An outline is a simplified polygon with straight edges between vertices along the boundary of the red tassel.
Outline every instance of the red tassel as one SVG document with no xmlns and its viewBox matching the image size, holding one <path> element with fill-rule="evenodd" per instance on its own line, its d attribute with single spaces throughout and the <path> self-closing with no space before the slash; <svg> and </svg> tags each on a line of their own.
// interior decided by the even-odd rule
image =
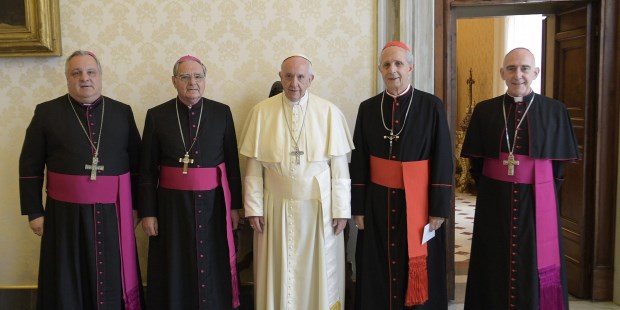
<svg viewBox="0 0 620 310">
<path fill-rule="evenodd" d="M 405 306 L 410 307 L 416 305 L 420 305 L 424 303 L 428 300 L 428 277 L 426 265 L 426 256 L 420 256 L 411 258 L 409 258 L 409 271 L 408 284 L 405 299 Z"/>
</svg>

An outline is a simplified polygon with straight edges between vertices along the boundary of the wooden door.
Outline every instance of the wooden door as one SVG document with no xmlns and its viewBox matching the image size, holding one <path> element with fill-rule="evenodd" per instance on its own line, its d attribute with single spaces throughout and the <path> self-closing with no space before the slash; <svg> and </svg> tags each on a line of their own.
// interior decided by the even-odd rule
<svg viewBox="0 0 620 310">
<path fill-rule="evenodd" d="M 565 103 L 569 112 L 578 142 L 582 160 L 565 165 L 565 178 L 560 197 L 560 215 L 569 289 L 569 293 L 580 298 L 591 298 L 591 275 L 589 271 L 592 249 L 593 208 L 589 204 L 587 174 L 591 159 L 591 146 L 594 142 L 591 130 L 594 121 L 592 111 L 596 101 L 596 71 L 593 65 L 597 62 L 592 59 L 597 54 L 593 49 L 591 29 L 588 28 L 588 16 L 593 12 L 585 7 L 554 15 L 554 25 L 548 25 L 548 30 L 554 38 L 554 45 L 546 56 L 554 61 L 546 61 L 548 71 L 554 73 L 551 81 L 547 80 L 545 84 L 553 84 L 553 97 Z"/>
</svg>

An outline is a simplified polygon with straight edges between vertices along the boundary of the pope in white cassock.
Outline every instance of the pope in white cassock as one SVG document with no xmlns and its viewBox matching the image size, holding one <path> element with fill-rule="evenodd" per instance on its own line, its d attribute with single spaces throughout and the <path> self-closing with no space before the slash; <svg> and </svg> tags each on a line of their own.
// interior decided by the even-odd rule
<svg viewBox="0 0 620 310">
<path fill-rule="evenodd" d="M 254 231 L 254 259 L 255 303 L 256 309 L 344 309 L 345 285 L 344 249 L 343 230 L 350 215 L 350 191 L 351 183 L 348 168 L 347 155 L 354 147 L 344 115 L 335 105 L 307 91 L 314 77 L 310 60 L 302 55 L 293 55 L 283 60 L 279 74 L 284 92 L 263 101 L 253 107 L 244 126 L 239 150 L 247 159 L 246 175 L 244 181 L 244 203 L 245 213 Z"/>
</svg>

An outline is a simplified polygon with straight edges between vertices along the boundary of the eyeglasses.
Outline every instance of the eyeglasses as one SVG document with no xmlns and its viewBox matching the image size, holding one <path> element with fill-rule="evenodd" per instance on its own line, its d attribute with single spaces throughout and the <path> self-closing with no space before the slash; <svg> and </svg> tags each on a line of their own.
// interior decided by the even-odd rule
<svg viewBox="0 0 620 310">
<path fill-rule="evenodd" d="M 182 75 L 174 76 L 184 82 L 188 82 L 193 78 L 198 82 L 200 82 L 204 80 L 205 79 L 205 75 L 203 74 L 196 74 L 192 75 L 188 74 L 184 74 Z"/>
</svg>

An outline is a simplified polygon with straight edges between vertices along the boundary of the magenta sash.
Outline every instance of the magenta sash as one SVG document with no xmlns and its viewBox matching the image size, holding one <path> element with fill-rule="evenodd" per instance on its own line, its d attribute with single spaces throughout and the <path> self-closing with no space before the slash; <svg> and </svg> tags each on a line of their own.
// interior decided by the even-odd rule
<svg viewBox="0 0 620 310">
<path fill-rule="evenodd" d="M 56 200 L 79 204 L 94 204 L 98 203 L 115 204 L 118 221 L 121 265 L 121 274 L 123 293 L 123 298 L 126 310 L 140 310 L 141 306 L 136 253 L 136 245 L 133 222 L 131 191 L 131 182 L 129 173 L 118 176 L 104 176 L 98 175 L 96 180 L 90 180 L 88 175 L 66 175 L 47 171 L 47 195 Z"/>
<path fill-rule="evenodd" d="M 508 158 L 508 153 L 500 153 L 499 159 L 484 158 L 483 174 L 490 178 L 506 182 L 514 182 L 524 184 L 533 184 L 535 199 L 536 221 L 537 264 L 538 264 L 540 300 L 539 310 L 565 309 L 563 293 L 560 277 L 560 258 L 557 207 L 552 166 L 551 160 L 545 159 L 534 159 L 528 156 L 515 154 L 515 159 L 519 161 L 519 165 L 514 168 L 514 176 L 508 176 L 506 167 L 502 162 Z"/>
<path fill-rule="evenodd" d="M 197 191 L 211 190 L 221 185 L 223 190 L 226 208 L 226 218 L 230 219 L 231 207 L 231 194 L 227 178 L 225 162 L 223 162 L 217 166 L 212 168 L 188 168 L 188 174 L 182 174 L 182 168 L 178 167 L 160 166 L 160 170 L 159 187 L 176 190 Z M 232 299 L 233 308 L 240 307 L 239 290 L 236 263 L 236 254 L 232 226 L 232 222 L 227 220 L 226 226 L 227 228 L 227 239 L 228 243 L 232 290 Z"/>
</svg>

